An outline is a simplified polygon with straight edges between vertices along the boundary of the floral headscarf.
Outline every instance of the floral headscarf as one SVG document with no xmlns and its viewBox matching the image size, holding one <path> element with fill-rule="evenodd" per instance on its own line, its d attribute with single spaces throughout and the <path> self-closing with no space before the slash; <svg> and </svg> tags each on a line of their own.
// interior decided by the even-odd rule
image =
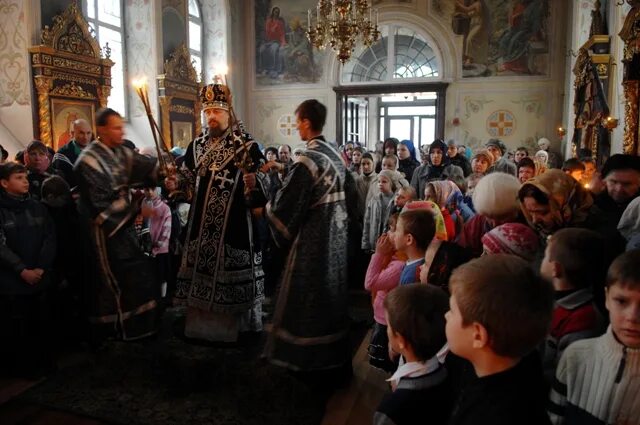
<svg viewBox="0 0 640 425">
<path fill-rule="evenodd" d="M 549 200 L 549 205 L 553 214 L 556 229 L 567 227 L 571 227 L 586 221 L 590 209 L 593 203 L 592 195 L 587 191 L 572 177 L 557 169 L 551 169 L 537 176 L 523 184 L 518 193 L 521 204 L 521 209 L 529 224 L 533 228 L 537 227 L 533 225 L 531 216 L 523 205 L 523 197 L 529 186 L 533 186 L 540 190 Z"/>
<path fill-rule="evenodd" d="M 414 201 L 406 204 L 402 211 L 421 209 L 427 210 L 433 214 L 436 229 L 435 238 L 443 241 L 447 241 L 448 237 L 444 220 L 444 218 L 440 209 L 434 202 L 430 201 Z"/>
<path fill-rule="evenodd" d="M 442 181 L 435 181 L 429 182 L 427 186 L 431 186 L 433 192 L 435 197 L 435 203 L 441 208 L 446 208 L 450 212 L 454 212 L 457 208 L 457 204 L 463 196 L 459 188 L 453 181 L 448 180 Z"/>
<path fill-rule="evenodd" d="M 485 253 L 490 254 L 510 254 L 518 256 L 528 261 L 533 261 L 540 247 L 540 243 L 539 236 L 530 227 L 520 223 L 508 223 L 496 227 L 482 236 L 482 241 Z"/>
</svg>

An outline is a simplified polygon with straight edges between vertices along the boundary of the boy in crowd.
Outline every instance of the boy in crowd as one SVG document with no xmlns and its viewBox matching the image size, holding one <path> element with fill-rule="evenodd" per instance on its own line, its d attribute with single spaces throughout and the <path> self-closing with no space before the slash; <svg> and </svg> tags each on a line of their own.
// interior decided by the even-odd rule
<svg viewBox="0 0 640 425">
<path fill-rule="evenodd" d="M 543 366 L 548 383 L 553 380 L 557 364 L 565 348 L 575 341 L 600 335 L 604 331 L 602 318 L 598 312 L 593 301 L 593 290 L 602 290 L 606 277 L 606 268 L 604 246 L 604 239 L 593 231 L 577 228 L 560 229 L 549 239 L 540 270 L 541 276 L 551 282 L 555 291 L 555 304 L 551 328 L 543 349 Z"/>
<path fill-rule="evenodd" d="M 412 284 L 393 289 L 385 299 L 384 303 L 386 320 L 388 324 L 387 331 L 390 349 L 402 355 L 405 361 L 397 370 L 389 380 L 394 392 L 385 396 L 374 415 L 373 423 L 377 425 L 390 425 L 415 424 L 417 419 L 427 414 L 429 424 L 446 424 L 451 409 L 451 395 L 446 371 L 439 361 L 436 355 L 446 342 L 444 316 L 449 307 L 446 294 L 434 285 Z"/>
<path fill-rule="evenodd" d="M 49 306 L 47 300 L 47 292 L 51 279 L 50 275 L 56 252 L 55 232 L 52 221 L 44 205 L 30 198 L 27 171 L 23 165 L 15 163 L 0 164 L 0 272 L 0 337 L 3 341 L 0 345 L 0 367 L 10 373 L 21 376 L 38 377 L 48 372 L 53 365 L 47 328 L 49 320 Z"/>
<path fill-rule="evenodd" d="M 601 424 L 636 424 L 640 415 L 640 327 L 640 250 L 625 252 L 613 262 L 609 269 L 606 281 L 606 304 L 611 324 L 606 333 L 600 337 L 577 341 L 566 349 L 559 363 L 552 388 L 549 411 L 553 424 L 578 424 L 582 425 Z"/>
<path fill-rule="evenodd" d="M 162 297 L 166 297 L 167 284 L 169 276 L 169 269 L 170 265 L 169 256 L 169 247 L 172 225 L 172 218 L 170 208 L 161 198 L 159 188 L 153 187 L 149 187 L 144 190 L 147 204 L 153 209 L 153 213 L 149 219 L 149 229 L 151 238 L 152 248 L 151 252 L 156 271 L 156 277 L 158 281 Z"/>
<path fill-rule="evenodd" d="M 400 279 L 400 285 L 415 283 L 420 281 L 420 267 L 425 261 L 425 253 L 435 233 L 435 224 L 433 216 L 431 212 L 424 210 L 409 210 L 401 213 L 398 220 L 394 241 L 396 250 L 406 253 L 407 261 L 403 269 Z"/>
<path fill-rule="evenodd" d="M 552 286 L 540 279 L 525 260 L 511 255 L 497 254 L 479 258 L 457 268 L 450 279 L 450 310 L 446 315 L 446 335 L 451 352 L 469 361 L 473 367 L 476 376 L 461 391 L 450 419 L 449 425 L 476 424 L 509 425 L 513 424 L 542 425 L 550 423 L 546 411 L 546 388 L 538 358 L 530 355 L 547 333 L 551 319 L 553 304 Z"/>
</svg>

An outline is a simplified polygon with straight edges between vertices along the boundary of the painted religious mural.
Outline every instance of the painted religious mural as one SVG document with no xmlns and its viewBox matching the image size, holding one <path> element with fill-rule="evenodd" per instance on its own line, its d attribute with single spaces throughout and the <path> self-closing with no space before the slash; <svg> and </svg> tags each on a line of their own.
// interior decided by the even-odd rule
<svg viewBox="0 0 640 425">
<path fill-rule="evenodd" d="M 463 77 L 477 77 L 531 75 L 546 75 L 549 71 L 550 9 L 551 0 L 433 0 L 435 11 L 450 21 L 454 33 L 463 36 Z"/>
<path fill-rule="evenodd" d="M 283 0 L 278 2 L 269 0 L 255 0 L 255 6 L 256 86 L 268 86 L 288 84 L 303 84 L 316 83 L 321 80 L 326 55 L 320 53 L 312 47 L 306 36 L 309 9 L 315 14 L 316 0 Z"/>
</svg>

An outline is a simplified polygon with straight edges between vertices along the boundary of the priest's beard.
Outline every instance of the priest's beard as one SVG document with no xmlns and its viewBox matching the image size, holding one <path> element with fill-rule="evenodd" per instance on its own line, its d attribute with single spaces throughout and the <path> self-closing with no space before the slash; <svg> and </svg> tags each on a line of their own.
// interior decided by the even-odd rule
<svg viewBox="0 0 640 425">
<path fill-rule="evenodd" d="M 219 138 L 219 137 L 223 136 L 227 129 L 227 128 L 222 129 L 221 127 L 213 127 L 215 128 L 209 127 L 209 135 L 215 138 Z"/>
</svg>

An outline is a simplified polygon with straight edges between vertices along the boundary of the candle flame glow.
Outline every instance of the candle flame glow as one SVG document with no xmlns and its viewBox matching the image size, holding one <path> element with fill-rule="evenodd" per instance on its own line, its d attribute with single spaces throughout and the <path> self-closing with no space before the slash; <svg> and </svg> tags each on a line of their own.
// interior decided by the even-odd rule
<svg viewBox="0 0 640 425">
<path fill-rule="evenodd" d="M 132 80 L 132 83 L 135 88 L 138 89 L 142 88 L 147 85 L 147 81 L 146 77 L 140 77 Z"/>
</svg>

